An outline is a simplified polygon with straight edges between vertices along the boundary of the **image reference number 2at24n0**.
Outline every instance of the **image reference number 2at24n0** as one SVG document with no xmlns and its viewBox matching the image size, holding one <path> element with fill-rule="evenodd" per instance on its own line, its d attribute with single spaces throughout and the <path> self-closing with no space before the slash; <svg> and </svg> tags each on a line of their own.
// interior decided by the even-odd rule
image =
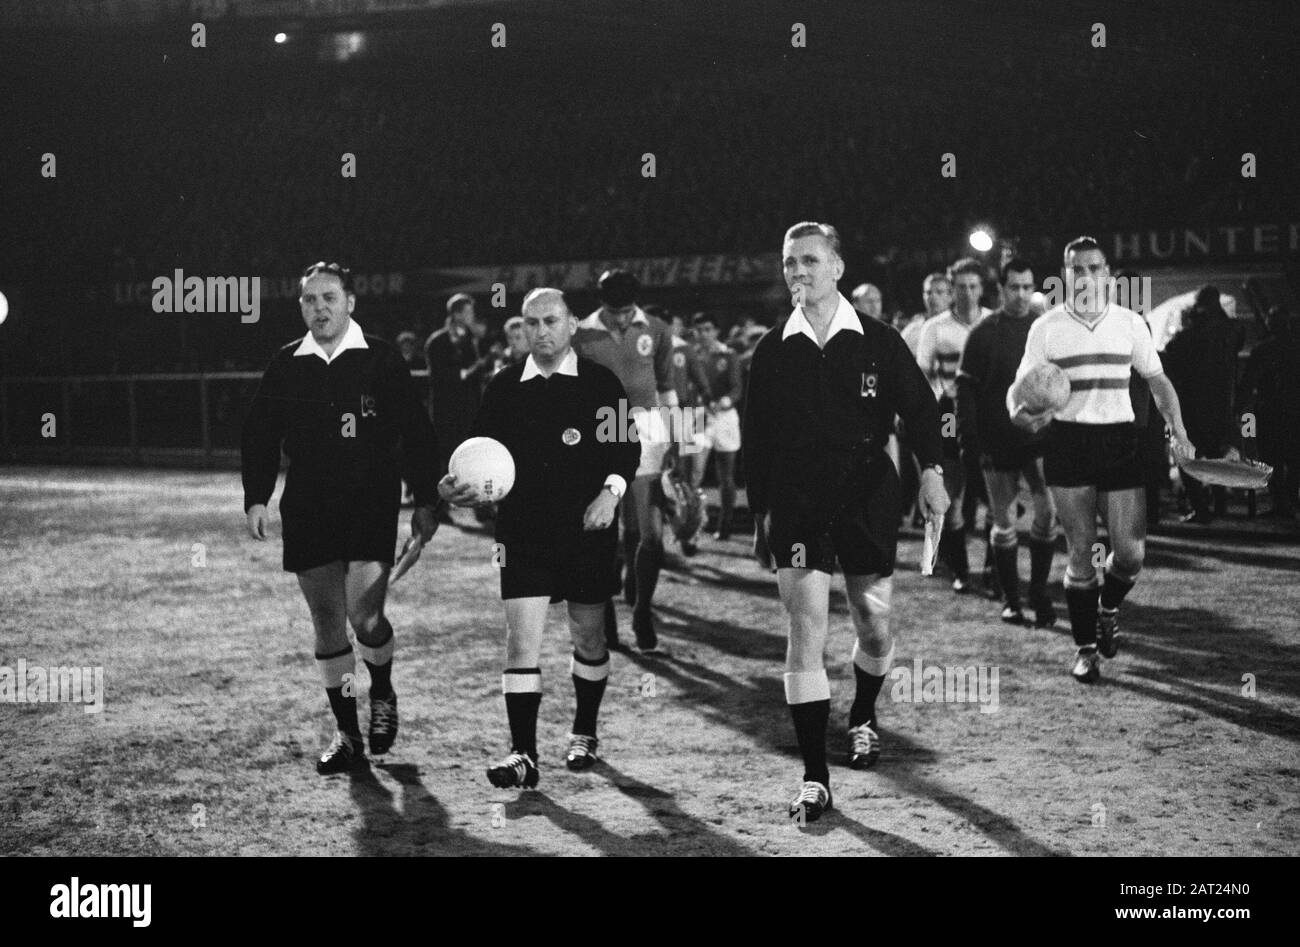
<svg viewBox="0 0 1300 947">
<path fill-rule="evenodd" d="M 1218 883 L 1192 882 L 1182 883 L 1173 882 L 1164 884 L 1148 885 L 1139 885 L 1124 883 L 1120 885 L 1122 895 L 1141 895 L 1149 898 L 1161 895 L 1185 895 L 1204 896 L 1227 895 L 1245 895 L 1250 893 L 1250 883 Z"/>
</svg>

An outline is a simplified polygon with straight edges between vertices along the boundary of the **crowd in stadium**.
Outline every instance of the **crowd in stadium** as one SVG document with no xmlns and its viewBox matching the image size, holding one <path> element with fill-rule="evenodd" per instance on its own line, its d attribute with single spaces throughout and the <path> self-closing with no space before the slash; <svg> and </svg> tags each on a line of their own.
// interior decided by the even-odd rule
<svg viewBox="0 0 1300 947">
<path fill-rule="evenodd" d="M 59 133 L 74 154 L 102 124 L 78 121 L 78 109 L 112 108 L 114 136 L 99 145 L 87 187 L 69 186 L 63 213 L 77 220 L 80 247 L 42 245 L 39 233 L 22 248 L 36 267 L 53 250 L 79 249 L 90 267 L 114 278 L 141 278 L 178 265 L 214 272 L 294 272 L 326 242 L 357 266 L 403 267 L 768 249 L 784 225 L 807 216 L 837 219 L 853 252 L 878 255 L 893 247 L 926 245 L 990 216 L 1010 232 L 1051 233 L 1068 223 L 1091 230 L 1268 217 L 1255 182 L 1242 179 L 1235 130 L 1257 104 L 1212 92 L 1238 63 L 1207 59 L 1186 82 L 1158 81 L 1154 63 L 1146 80 L 1130 55 L 1121 70 L 1101 56 L 1070 60 L 993 57 L 977 81 L 938 72 L 919 78 L 881 65 L 856 77 L 827 66 L 826 83 L 845 89 L 812 108 L 782 92 L 780 74 L 744 68 L 700 76 L 653 75 L 615 87 L 593 82 L 582 64 L 560 65 L 542 82 L 526 68 L 502 82 L 484 81 L 484 65 L 430 82 L 362 66 L 286 74 L 273 83 L 257 74 L 180 73 L 166 90 L 153 78 L 109 102 L 75 103 Z M 1268 180 L 1270 202 L 1294 193 L 1295 181 Z M 356 178 L 340 176 L 340 155 L 356 154 Z M 940 179 L 941 155 L 956 156 L 956 178 Z M 655 178 L 642 177 L 645 153 L 655 154 Z M 999 120 L 989 121 L 989 101 L 1001 102 Z"/>
</svg>

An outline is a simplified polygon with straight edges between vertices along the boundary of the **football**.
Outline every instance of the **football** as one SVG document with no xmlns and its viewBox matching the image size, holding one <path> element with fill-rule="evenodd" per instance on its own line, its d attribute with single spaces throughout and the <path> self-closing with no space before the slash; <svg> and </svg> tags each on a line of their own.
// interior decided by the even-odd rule
<svg viewBox="0 0 1300 947">
<path fill-rule="evenodd" d="M 1013 399 L 1015 404 L 1023 406 L 1030 414 L 1038 414 L 1044 411 L 1060 411 L 1067 404 L 1071 391 L 1070 382 L 1066 372 L 1053 363 L 1047 362 L 1033 368 L 1017 383 Z"/>
<path fill-rule="evenodd" d="M 463 442 L 456 448 L 449 461 L 449 472 L 455 476 L 458 483 L 470 483 L 474 485 L 482 502 L 496 502 L 507 496 L 513 486 L 515 478 L 515 465 L 509 450 L 497 440 L 485 437 L 474 437 Z"/>
</svg>

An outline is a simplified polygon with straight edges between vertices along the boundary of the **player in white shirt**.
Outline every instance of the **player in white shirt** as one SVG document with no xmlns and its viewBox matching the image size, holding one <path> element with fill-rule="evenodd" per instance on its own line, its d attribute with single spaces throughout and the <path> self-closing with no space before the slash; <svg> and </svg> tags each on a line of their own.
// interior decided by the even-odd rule
<svg viewBox="0 0 1300 947">
<path fill-rule="evenodd" d="M 951 500 L 944 521 L 940 540 L 939 555 L 953 573 L 953 591 L 963 593 L 969 586 L 969 568 L 964 532 L 963 500 L 968 478 L 960 451 L 956 419 L 956 381 L 963 349 L 971 328 L 991 312 L 979 304 L 983 291 L 983 266 L 971 257 L 953 263 L 947 275 L 953 290 L 953 306 L 925 322 L 918 338 L 916 353 L 918 363 L 930 382 L 943 420 L 944 452 L 943 472 L 945 487 Z"/>
<path fill-rule="evenodd" d="M 1111 659 L 1117 652 L 1117 608 L 1134 584 L 1143 564 L 1146 527 L 1144 476 L 1129 389 L 1130 369 L 1146 379 L 1158 409 L 1173 430 L 1173 454 L 1179 464 L 1195 456 L 1181 417 L 1179 402 L 1141 315 L 1109 302 L 1109 270 L 1103 253 L 1093 237 L 1079 237 L 1065 247 L 1063 272 L 1066 302 L 1049 310 L 1032 324 L 1015 382 L 1008 391 L 1008 410 L 1016 424 L 1034 432 L 1053 422 L 1045 447 L 1044 472 L 1067 542 L 1069 564 L 1065 578 L 1065 593 L 1077 652 L 1071 674 L 1083 684 L 1099 679 L 1099 654 Z M 1066 371 L 1072 384 L 1070 398 L 1062 410 L 1033 415 L 1012 401 L 1016 385 L 1032 368 L 1049 361 Z M 1101 582 L 1093 563 L 1097 512 L 1105 517 L 1112 546 Z"/>
</svg>

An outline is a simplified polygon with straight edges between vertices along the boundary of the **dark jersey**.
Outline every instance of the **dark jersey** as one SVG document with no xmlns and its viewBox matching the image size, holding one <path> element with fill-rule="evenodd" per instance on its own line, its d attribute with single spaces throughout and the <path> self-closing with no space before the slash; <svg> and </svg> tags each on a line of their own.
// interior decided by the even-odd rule
<svg viewBox="0 0 1300 947">
<path fill-rule="evenodd" d="M 418 505 L 437 503 L 437 483 L 444 471 L 438 469 L 435 437 L 407 367 L 397 350 L 380 338 L 366 334 L 366 348 L 345 349 L 329 363 L 313 354 L 295 355 L 299 340 L 282 347 L 271 359 L 251 405 L 243 428 L 241 457 L 245 509 L 268 503 L 274 490 L 283 450 L 289 462 L 281 508 L 307 505 L 338 509 L 352 506 L 396 512 L 400 505 L 402 478 L 408 482 Z"/>
<path fill-rule="evenodd" d="M 539 375 L 520 381 L 527 362 L 508 367 L 490 380 L 471 435 L 495 438 L 508 448 L 516 464 L 515 485 L 498 506 L 495 539 L 504 545 L 507 561 L 552 566 L 554 556 L 574 547 L 582 537 L 584 511 L 597 496 L 609 475 L 617 474 L 631 485 L 640 460 L 640 444 L 618 426 L 628 413 L 618 409 L 628 396 L 614 372 L 586 358 L 577 358 L 577 376 L 554 373 L 548 378 Z"/>
<path fill-rule="evenodd" d="M 1041 439 L 1042 435 L 1032 435 L 1016 427 L 1011 421 L 1006 406 L 1007 392 L 1014 380 L 1023 355 L 1029 331 L 1034 319 L 1031 314 L 1016 319 L 999 309 L 971 328 L 962 354 L 958 376 L 956 409 L 959 435 L 964 448 L 975 453 L 1015 449 Z"/>
<path fill-rule="evenodd" d="M 728 396 L 734 405 L 740 401 L 742 394 L 740 356 L 723 343 L 718 342 L 708 351 L 698 347 L 695 351 L 696 358 L 703 367 L 714 402 Z"/>
<path fill-rule="evenodd" d="M 746 393 L 744 435 L 748 501 L 752 512 L 760 515 L 781 504 L 783 494 L 812 495 L 857 487 L 864 460 L 882 458 L 896 415 L 902 417 L 913 437 L 915 454 L 923 466 L 942 462 L 942 445 L 937 402 L 914 357 L 898 333 L 881 322 L 855 313 L 863 332 L 837 331 L 822 348 L 801 332 L 783 339 L 787 319 L 765 334 L 754 350 Z"/>
</svg>

